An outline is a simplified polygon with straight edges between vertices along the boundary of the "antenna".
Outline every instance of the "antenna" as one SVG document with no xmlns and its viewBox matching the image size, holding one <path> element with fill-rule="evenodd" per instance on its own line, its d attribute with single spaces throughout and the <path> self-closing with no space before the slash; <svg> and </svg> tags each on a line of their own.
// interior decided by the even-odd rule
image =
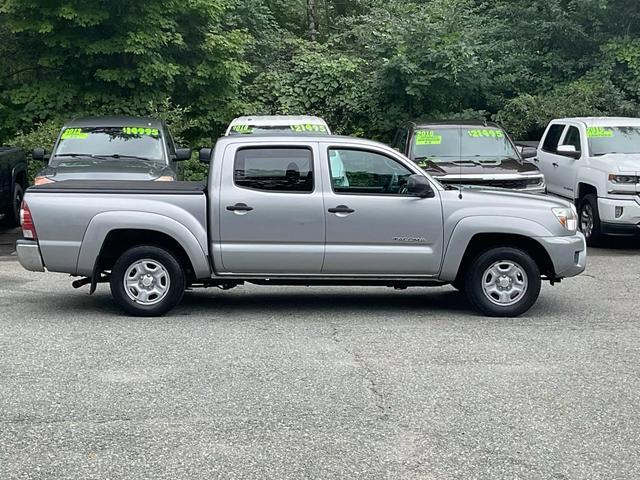
<svg viewBox="0 0 640 480">
<path fill-rule="evenodd" d="M 461 125 L 458 130 L 459 134 L 459 160 L 458 164 L 459 170 L 459 175 L 458 196 L 459 200 L 463 199 L 462 173 L 462 143 L 463 139 L 462 134 L 463 127 Z"/>
</svg>

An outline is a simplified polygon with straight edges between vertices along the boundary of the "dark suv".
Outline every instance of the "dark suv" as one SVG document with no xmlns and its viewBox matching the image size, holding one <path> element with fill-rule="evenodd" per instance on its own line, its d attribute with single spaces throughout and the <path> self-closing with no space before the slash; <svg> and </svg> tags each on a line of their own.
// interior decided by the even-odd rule
<svg viewBox="0 0 640 480">
<path fill-rule="evenodd" d="M 127 117 L 94 117 L 76 119 L 64 125 L 50 156 L 42 149 L 33 150 L 33 159 L 47 161 L 47 167 L 36 176 L 35 183 L 37 185 L 72 179 L 91 180 L 126 180 L 171 181 L 177 180 L 177 162 L 191 158 L 191 149 L 176 149 L 174 142 L 164 122 L 151 118 Z"/>
<path fill-rule="evenodd" d="M 23 153 L 20 149 L 5 147 L 0 147 L 0 221 L 6 226 L 14 227 L 19 225 L 19 212 L 24 192 L 28 185 L 27 174 L 27 164 Z"/>
<path fill-rule="evenodd" d="M 505 130 L 495 123 L 479 122 L 444 121 L 440 122 L 409 123 L 398 130 L 392 146 L 403 153 L 443 184 L 498 187 L 537 193 L 545 193 L 545 183 L 543 174 L 532 164 L 523 158 L 533 156 L 528 150 L 522 155 Z"/>
</svg>

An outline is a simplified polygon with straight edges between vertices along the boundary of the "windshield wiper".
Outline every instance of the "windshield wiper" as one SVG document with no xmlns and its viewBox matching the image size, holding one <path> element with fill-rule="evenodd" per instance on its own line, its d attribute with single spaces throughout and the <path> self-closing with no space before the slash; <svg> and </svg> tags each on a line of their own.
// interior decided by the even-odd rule
<svg viewBox="0 0 640 480">
<path fill-rule="evenodd" d="M 107 155 L 92 154 L 70 153 L 66 153 L 64 154 L 57 154 L 53 156 L 58 157 L 84 158 L 88 158 L 102 160 L 109 160 L 113 159 L 117 160 L 122 159 L 135 159 L 151 163 L 154 161 L 146 157 L 131 155 L 123 155 L 119 154 Z"/>
<path fill-rule="evenodd" d="M 147 157 L 139 156 L 135 155 L 117 154 L 114 154 L 110 155 L 97 155 L 97 157 L 103 158 L 124 159 L 134 159 L 141 160 L 149 162 L 153 162 L 153 160 Z"/>
</svg>

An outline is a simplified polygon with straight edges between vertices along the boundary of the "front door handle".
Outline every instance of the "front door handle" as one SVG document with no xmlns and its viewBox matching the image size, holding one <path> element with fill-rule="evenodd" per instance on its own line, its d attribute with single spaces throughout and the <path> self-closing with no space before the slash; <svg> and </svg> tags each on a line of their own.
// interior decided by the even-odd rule
<svg viewBox="0 0 640 480">
<path fill-rule="evenodd" d="M 555 162 L 554 162 L 551 164 L 555 167 L 559 167 L 559 164 Z"/>
<path fill-rule="evenodd" d="M 352 209 L 347 206 L 343 205 L 336 206 L 338 207 L 328 209 L 329 214 L 330 213 L 346 213 L 350 214 L 355 212 L 356 211 Z"/>
<path fill-rule="evenodd" d="M 245 212 L 252 211 L 254 207 L 251 207 L 243 203 L 238 203 L 234 205 L 226 207 L 226 210 L 234 212 L 236 211 Z"/>
</svg>

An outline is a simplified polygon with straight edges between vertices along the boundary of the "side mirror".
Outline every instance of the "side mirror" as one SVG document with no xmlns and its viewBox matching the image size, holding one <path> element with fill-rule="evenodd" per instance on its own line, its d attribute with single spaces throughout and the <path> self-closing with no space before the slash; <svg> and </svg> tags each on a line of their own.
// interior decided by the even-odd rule
<svg viewBox="0 0 640 480">
<path fill-rule="evenodd" d="M 533 147 L 519 147 L 521 148 L 521 152 L 520 152 L 523 159 L 526 159 L 533 158 L 538 155 L 537 154 L 537 149 Z"/>
<path fill-rule="evenodd" d="M 179 148 L 181 149 L 176 149 L 175 160 L 177 161 L 181 161 L 188 160 L 191 158 L 192 154 L 192 149 L 188 148 Z"/>
<path fill-rule="evenodd" d="M 407 188 L 408 193 L 420 198 L 430 198 L 436 196 L 427 178 L 419 174 L 415 174 L 408 177 Z"/>
<path fill-rule="evenodd" d="M 202 148 L 199 152 L 199 161 L 203 163 L 210 163 L 211 156 L 213 150 L 210 148 Z"/>
<path fill-rule="evenodd" d="M 573 145 L 561 145 L 557 147 L 557 153 L 560 155 L 568 157 L 575 159 L 579 159 L 581 156 L 581 152 L 576 150 L 575 146 Z"/>
<path fill-rule="evenodd" d="M 35 148 L 32 153 L 32 158 L 35 160 L 43 161 L 48 160 L 45 149 L 41 148 Z"/>
</svg>

